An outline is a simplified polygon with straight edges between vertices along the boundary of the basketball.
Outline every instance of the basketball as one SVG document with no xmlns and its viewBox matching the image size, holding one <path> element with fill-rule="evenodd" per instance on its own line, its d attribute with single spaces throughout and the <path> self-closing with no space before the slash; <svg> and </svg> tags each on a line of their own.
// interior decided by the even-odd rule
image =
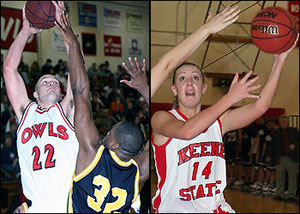
<svg viewBox="0 0 300 214">
<path fill-rule="evenodd" d="M 55 7 L 52 3 L 51 1 L 27 1 L 26 4 L 25 9 L 25 13 L 28 20 L 32 27 L 38 28 L 41 29 L 47 29 L 51 28 L 55 26 L 54 21 L 56 20 L 55 17 Z"/>
<path fill-rule="evenodd" d="M 295 18 L 286 10 L 280 7 L 268 7 L 259 11 L 255 16 L 252 21 L 250 30 L 252 38 L 253 43 L 262 51 L 273 54 L 279 54 L 284 52 L 288 50 L 294 43 L 297 37 L 297 31 L 298 33 L 297 24 Z"/>
</svg>

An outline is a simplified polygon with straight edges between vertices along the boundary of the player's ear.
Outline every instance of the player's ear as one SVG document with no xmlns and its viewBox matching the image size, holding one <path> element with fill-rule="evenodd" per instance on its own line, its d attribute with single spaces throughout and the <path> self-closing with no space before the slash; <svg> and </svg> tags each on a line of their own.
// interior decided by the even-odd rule
<svg viewBox="0 0 300 214">
<path fill-rule="evenodd" d="M 173 91 L 174 96 L 177 96 L 177 91 L 175 85 L 172 85 L 171 88 L 172 93 Z"/>
<path fill-rule="evenodd" d="M 114 140 L 113 142 L 112 140 L 111 146 L 112 150 L 117 150 L 120 146 L 120 144 L 118 142 Z"/>
<path fill-rule="evenodd" d="M 33 95 L 36 100 L 38 98 L 38 94 L 37 91 L 34 91 Z"/>
<path fill-rule="evenodd" d="M 207 84 L 205 82 L 202 87 L 202 94 L 205 94 L 207 90 Z"/>
</svg>

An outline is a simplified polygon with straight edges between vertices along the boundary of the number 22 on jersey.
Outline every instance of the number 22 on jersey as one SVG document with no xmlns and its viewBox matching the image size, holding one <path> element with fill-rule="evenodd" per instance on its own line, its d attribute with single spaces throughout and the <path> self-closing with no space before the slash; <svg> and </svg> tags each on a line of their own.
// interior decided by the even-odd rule
<svg viewBox="0 0 300 214">
<path fill-rule="evenodd" d="M 54 149 L 52 145 L 51 144 L 47 144 L 44 149 L 44 153 L 48 152 L 47 157 L 45 163 L 45 168 L 50 168 L 55 167 L 55 165 L 56 159 L 52 160 L 52 158 L 54 154 Z M 42 169 L 42 162 L 38 159 L 40 159 L 40 151 L 39 147 L 35 146 L 36 147 L 33 147 L 32 155 L 34 155 L 33 164 L 33 171 L 39 170 Z"/>
</svg>

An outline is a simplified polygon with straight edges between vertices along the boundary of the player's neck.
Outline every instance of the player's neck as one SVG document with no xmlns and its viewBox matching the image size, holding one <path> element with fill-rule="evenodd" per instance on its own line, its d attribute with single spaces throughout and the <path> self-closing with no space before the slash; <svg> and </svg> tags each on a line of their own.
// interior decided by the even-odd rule
<svg viewBox="0 0 300 214">
<path fill-rule="evenodd" d="M 200 112 L 201 108 L 201 102 L 200 104 L 193 108 L 186 107 L 182 105 L 179 104 L 179 111 L 183 114 L 189 119 L 196 115 L 196 114 Z"/>
<path fill-rule="evenodd" d="M 40 107 L 43 108 L 47 109 L 48 108 L 56 104 L 57 103 L 49 102 L 43 102 L 39 101 L 37 102 Z"/>
<path fill-rule="evenodd" d="M 127 155 L 119 151 L 115 151 L 116 154 L 120 160 L 126 162 L 130 160 L 131 158 Z"/>
</svg>

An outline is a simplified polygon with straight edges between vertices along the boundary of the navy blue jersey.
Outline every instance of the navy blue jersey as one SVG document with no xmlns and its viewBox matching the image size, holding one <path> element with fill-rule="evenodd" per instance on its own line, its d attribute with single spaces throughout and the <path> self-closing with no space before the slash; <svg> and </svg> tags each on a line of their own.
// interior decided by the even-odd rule
<svg viewBox="0 0 300 214">
<path fill-rule="evenodd" d="M 73 183 L 70 191 L 68 203 L 68 213 L 89 213 L 93 212 L 104 213 L 109 213 L 113 211 L 125 213 L 128 213 L 132 203 L 138 198 L 139 188 L 139 171 L 137 163 L 132 159 L 127 162 L 121 161 L 114 152 L 113 152 L 101 145 L 98 150 L 94 159 L 87 168 L 77 175 L 73 177 Z"/>
</svg>

